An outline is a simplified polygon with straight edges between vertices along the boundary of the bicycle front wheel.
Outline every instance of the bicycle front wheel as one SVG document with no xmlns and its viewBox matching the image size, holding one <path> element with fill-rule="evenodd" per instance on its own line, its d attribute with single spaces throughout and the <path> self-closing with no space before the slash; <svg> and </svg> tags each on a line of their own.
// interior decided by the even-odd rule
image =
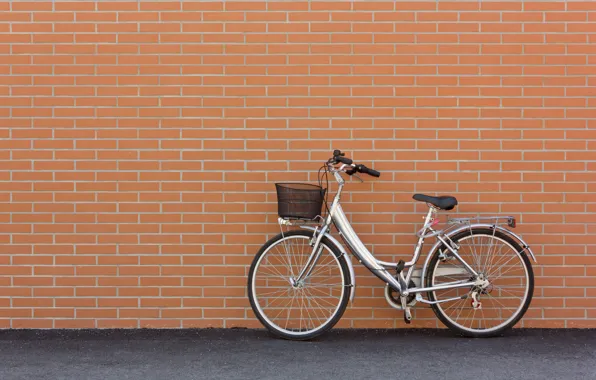
<svg viewBox="0 0 596 380">
<path fill-rule="evenodd" d="M 248 293 L 251 306 L 257 318 L 268 330 L 278 337 L 295 340 L 311 339 L 331 329 L 343 315 L 349 299 L 350 272 L 339 250 L 326 237 L 321 240 L 322 250 L 320 258 L 310 274 L 297 284 L 295 281 L 313 250 L 309 243 L 313 235 L 312 231 L 298 230 L 278 235 L 270 240 L 259 250 L 250 268 L 248 280 Z"/>
<path fill-rule="evenodd" d="M 499 335 L 516 324 L 526 312 L 533 296 L 534 284 L 533 272 L 529 259 L 520 245 L 509 236 L 501 232 L 486 228 L 477 228 L 463 231 L 451 238 L 458 248 L 459 256 L 476 271 L 482 279 L 486 279 L 485 285 L 468 288 L 459 288 L 428 292 L 429 301 L 446 301 L 431 306 L 437 316 L 446 326 L 462 335 L 472 337 L 486 337 Z M 459 281 L 468 282 L 476 280 L 458 259 L 453 256 L 447 248 L 441 247 L 434 254 L 430 261 L 426 278 L 426 286 L 430 287 Z"/>
</svg>

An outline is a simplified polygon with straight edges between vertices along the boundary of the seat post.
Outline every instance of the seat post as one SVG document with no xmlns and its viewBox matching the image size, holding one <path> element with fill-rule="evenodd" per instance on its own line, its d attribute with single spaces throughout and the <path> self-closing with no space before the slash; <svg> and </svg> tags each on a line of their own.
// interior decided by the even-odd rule
<svg viewBox="0 0 596 380">
<path fill-rule="evenodd" d="M 427 203 L 427 205 L 429 208 L 429 210 L 425 218 L 424 228 L 426 229 L 430 223 L 431 220 L 433 216 L 436 212 L 436 207 L 432 205 Z"/>
</svg>

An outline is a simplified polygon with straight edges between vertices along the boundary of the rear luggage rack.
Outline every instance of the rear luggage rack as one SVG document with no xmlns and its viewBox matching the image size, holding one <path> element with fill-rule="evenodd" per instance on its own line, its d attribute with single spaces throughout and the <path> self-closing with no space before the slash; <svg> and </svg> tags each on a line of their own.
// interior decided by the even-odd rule
<svg viewBox="0 0 596 380">
<path fill-rule="evenodd" d="M 448 217 L 447 222 L 449 224 L 472 224 L 472 222 L 489 221 L 493 221 L 489 224 L 499 225 L 504 224 L 512 228 L 516 228 L 516 221 L 515 217 L 511 216 L 479 216 L 475 217 L 457 218 L 452 218 Z"/>
<path fill-rule="evenodd" d="M 296 219 L 290 219 L 286 218 L 278 217 L 278 225 L 295 226 L 318 225 L 320 225 L 324 220 L 321 216 L 317 216 L 314 220 Z"/>
</svg>

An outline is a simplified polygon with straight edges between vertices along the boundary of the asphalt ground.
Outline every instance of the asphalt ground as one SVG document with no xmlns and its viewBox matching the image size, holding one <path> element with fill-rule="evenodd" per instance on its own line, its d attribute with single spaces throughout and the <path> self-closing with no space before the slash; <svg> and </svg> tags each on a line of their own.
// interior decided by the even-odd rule
<svg viewBox="0 0 596 380">
<path fill-rule="evenodd" d="M 313 341 L 295 342 L 274 338 L 263 330 L 221 329 L 190 330 L 0 330 L 0 380 L 80 379 L 121 380 L 125 379 L 160 380 L 197 379 L 421 379 L 596 379 L 596 330 L 565 330 L 515 329 L 503 337 L 484 339 L 458 338 L 446 330 L 334 330 Z"/>
</svg>

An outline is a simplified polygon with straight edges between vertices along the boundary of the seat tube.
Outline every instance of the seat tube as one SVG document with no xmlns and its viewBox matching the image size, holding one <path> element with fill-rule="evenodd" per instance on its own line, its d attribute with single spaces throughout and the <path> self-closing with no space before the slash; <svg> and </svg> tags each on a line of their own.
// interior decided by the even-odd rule
<svg viewBox="0 0 596 380">
<path fill-rule="evenodd" d="M 405 263 L 405 266 L 408 267 L 415 265 L 419 257 L 425 239 L 424 236 L 430 226 L 431 220 L 434 214 L 434 208 L 430 207 L 425 219 L 423 228 L 418 233 L 419 237 L 414 253 L 413 257 L 411 261 Z"/>
</svg>

